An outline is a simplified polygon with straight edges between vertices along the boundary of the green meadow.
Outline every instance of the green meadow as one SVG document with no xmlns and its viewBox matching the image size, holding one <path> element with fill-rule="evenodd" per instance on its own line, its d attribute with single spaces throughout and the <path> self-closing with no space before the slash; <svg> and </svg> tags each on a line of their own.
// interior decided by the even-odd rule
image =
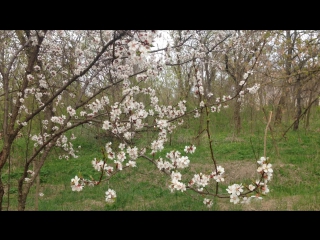
<svg viewBox="0 0 320 240">
<path fill-rule="evenodd" d="M 291 123 L 274 126 L 267 133 L 266 152 L 271 161 L 273 168 L 273 177 L 269 184 L 270 192 L 259 201 L 255 201 L 248 205 L 235 205 L 227 198 L 214 198 L 213 208 L 207 208 L 203 203 L 203 196 L 190 191 L 171 193 L 168 187 L 170 179 L 149 162 L 144 159 L 137 159 L 137 168 L 127 168 L 117 174 L 107 182 L 103 182 L 99 185 L 94 187 L 85 186 L 82 192 L 71 192 L 70 180 L 76 175 L 87 177 L 99 178 L 99 173 L 93 169 L 91 162 L 94 158 L 101 158 L 101 150 L 106 143 L 114 140 L 102 134 L 100 129 L 87 126 L 79 127 L 74 133 L 77 137 L 73 142 L 74 147 L 78 149 L 78 158 L 59 159 L 60 151 L 52 152 L 41 170 L 38 182 L 32 187 L 27 200 L 26 211 L 316 211 L 320 210 L 320 159 L 319 155 L 320 147 L 320 124 L 318 108 L 313 112 L 311 124 L 306 128 L 302 120 L 299 128 L 296 132 L 290 129 L 286 132 Z M 257 160 L 264 154 L 264 140 L 266 121 L 263 112 L 256 112 L 254 118 L 244 111 L 242 115 L 242 129 L 240 134 L 236 135 L 233 130 L 232 111 L 227 109 L 220 113 L 212 114 L 210 120 L 210 131 L 212 139 L 214 156 L 219 165 L 225 168 L 225 181 L 221 186 L 222 191 L 226 189 L 228 184 L 239 183 L 248 183 L 257 176 Z M 183 153 L 184 146 L 193 143 L 196 147 L 195 153 L 189 155 L 190 167 L 185 170 L 186 177 L 190 178 L 196 173 L 210 173 L 213 169 L 208 140 L 204 133 L 195 138 L 199 130 L 199 119 L 189 117 L 182 126 L 178 126 L 171 135 L 163 150 L 155 156 L 165 158 L 165 154 L 174 149 Z M 14 144 L 12 157 L 2 171 L 2 181 L 8 184 L 3 204 L 4 210 L 17 211 L 17 181 L 22 172 L 21 166 L 24 159 L 24 138 L 20 138 Z M 109 188 L 115 189 L 117 196 L 116 201 L 112 204 L 105 202 L 105 192 Z M 149 144 L 154 133 L 150 132 L 143 135 L 137 140 L 140 145 Z M 43 196 L 38 195 L 43 192 Z"/>
</svg>

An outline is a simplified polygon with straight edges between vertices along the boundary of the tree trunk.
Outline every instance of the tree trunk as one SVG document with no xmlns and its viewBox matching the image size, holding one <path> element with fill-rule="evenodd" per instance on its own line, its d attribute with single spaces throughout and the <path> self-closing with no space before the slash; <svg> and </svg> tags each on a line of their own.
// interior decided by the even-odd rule
<svg viewBox="0 0 320 240">
<path fill-rule="evenodd" d="M 279 102 L 276 109 L 275 120 L 274 125 L 276 125 L 281 124 L 282 120 L 282 115 L 283 111 L 286 101 L 286 97 L 284 93 L 283 93 L 280 98 Z"/>
<path fill-rule="evenodd" d="M 286 41 L 287 47 L 287 54 L 285 57 L 285 72 L 286 78 L 285 78 L 287 82 L 290 82 L 290 78 L 292 70 L 292 56 L 294 48 L 296 36 L 297 36 L 297 31 L 295 30 L 291 37 L 291 30 L 286 30 L 286 37 L 287 43 Z M 284 108 L 286 104 L 286 98 L 288 98 L 289 88 L 290 87 L 286 87 L 285 91 L 282 94 L 279 101 L 276 111 L 274 124 L 277 125 L 277 124 L 281 124 Z M 286 82 L 283 83 L 286 84 Z"/>
<path fill-rule="evenodd" d="M 56 136 L 56 138 L 52 140 L 52 145 L 46 145 L 42 154 L 40 158 L 36 159 L 37 154 L 36 151 L 33 155 L 33 156 L 26 160 L 26 162 L 24 168 L 24 172 L 22 176 L 18 181 L 18 211 L 24 211 L 26 206 L 26 202 L 30 189 L 33 185 L 40 173 L 40 171 L 52 148 L 55 144 L 59 136 Z M 27 175 L 27 171 L 29 167 L 32 162 L 36 162 L 34 170 L 34 176 L 32 177 L 30 182 L 26 183 L 25 182 L 24 180 Z"/>
<path fill-rule="evenodd" d="M 11 146 L 12 146 L 13 140 L 14 139 L 12 135 L 10 135 L 5 132 L 7 134 L 4 134 L 4 144 L 3 148 L 0 153 L 0 211 L 2 210 L 2 206 L 4 194 L 4 185 L 2 181 L 1 180 L 1 171 L 3 168 L 3 167 L 7 161 L 8 157 L 9 158 Z"/>
<path fill-rule="evenodd" d="M 306 116 L 305 128 L 308 129 L 309 127 L 309 123 L 311 111 L 311 107 L 309 107 L 307 111 Z M 311 103 L 312 99 L 313 91 L 310 91 L 308 102 L 308 107 Z M 317 102 L 318 101 L 314 102 L 317 103 Z M 318 106 L 318 105 L 319 104 L 315 105 Z"/>
<path fill-rule="evenodd" d="M 38 211 L 38 201 L 39 197 L 40 181 L 40 172 L 36 178 L 36 184 L 35 199 L 35 211 Z M 36 159 L 33 164 L 34 164 L 34 168 L 33 171 L 36 171 L 38 168 L 38 162 Z M 35 154 L 35 150 L 34 148 L 34 152 Z"/>
<path fill-rule="evenodd" d="M 236 101 L 234 105 L 234 118 L 235 130 L 237 136 L 241 131 L 241 120 L 240 113 L 241 103 L 242 102 Z"/>
<path fill-rule="evenodd" d="M 234 106 L 233 117 L 234 123 L 235 135 L 238 135 L 241 131 L 241 118 L 240 114 L 241 106 L 241 101 L 237 101 L 237 98 L 235 102 L 234 101 Z M 241 87 L 238 83 L 236 87 L 236 92 L 239 92 L 241 88 Z M 240 74 L 239 75 L 240 77 Z"/>
<path fill-rule="evenodd" d="M 280 99 L 276 108 L 275 119 L 274 125 L 278 125 L 281 124 L 283 119 L 282 120 L 283 114 L 284 112 L 287 104 L 287 100 L 289 96 L 290 89 L 289 87 L 285 87 L 284 91 L 282 91 Z"/>
<path fill-rule="evenodd" d="M 302 112 L 301 101 L 302 100 L 301 93 L 301 85 L 300 78 L 297 78 L 297 91 L 296 96 L 295 113 L 295 118 L 294 116 L 295 121 L 293 126 L 293 130 L 295 131 L 299 129 L 300 116 Z"/>
</svg>

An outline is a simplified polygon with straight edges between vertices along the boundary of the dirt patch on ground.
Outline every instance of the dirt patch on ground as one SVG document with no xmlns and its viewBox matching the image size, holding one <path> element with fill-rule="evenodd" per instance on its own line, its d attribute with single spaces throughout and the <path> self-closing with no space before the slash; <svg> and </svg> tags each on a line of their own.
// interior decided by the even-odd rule
<svg viewBox="0 0 320 240">
<path fill-rule="evenodd" d="M 269 195 L 265 195 L 262 200 L 255 199 L 249 204 L 233 205 L 228 198 L 218 200 L 217 207 L 219 211 L 237 210 L 246 211 L 281 211 L 286 210 L 288 211 L 297 210 L 296 207 L 299 206 L 299 201 L 303 201 L 303 196 L 299 195 L 289 196 L 278 199 L 274 199 Z M 240 161 L 233 161 L 222 163 L 221 165 L 225 170 L 225 184 L 229 185 L 235 183 L 249 183 L 250 180 L 257 180 L 261 175 L 256 171 L 258 166 L 256 162 L 251 160 L 242 160 Z M 273 178 L 270 182 L 272 186 L 272 180 L 276 179 L 278 183 L 288 184 L 293 182 L 298 185 L 302 180 L 297 173 L 301 170 L 296 165 L 292 164 L 274 163 L 273 166 L 274 171 Z M 212 172 L 213 164 L 193 164 L 191 168 L 193 171 L 205 173 L 207 174 Z"/>
<path fill-rule="evenodd" d="M 293 206 L 299 202 L 303 196 L 289 196 L 279 199 L 270 199 L 267 196 L 260 200 L 254 200 L 249 204 L 234 205 L 234 210 L 249 211 L 291 211 L 295 210 Z M 218 204 L 218 210 L 221 211 L 230 211 L 230 208 L 232 208 L 232 203 L 228 202 L 230 201 L 226 199 L 225 200 L 219 201 Z"/>
<path fill-rule="evenodd" d="M 231 162 L 227 162 L 220 164 L 225 170 L 225 182 L 226 184 L 233 183 L 240 181 L 244 179 L 250 179 L 254 178 L 259 177 L 259 176 L 257 172 L 257 165 L 255 162 L 251 161 L 233 161 Z M 215 170 L 213 169 L 215 165 L 211 164 L 191 164 L 191 169 L 192 171 L 201 172 L 207 174 L 208 174 Z"/>
<path fill-rule="evenodd" d="M 82 203 L 83 209 L 81 210 L 86 211 L 92 211 L 93 207 L 95 209 L 103 209 L 106 203 L 102 201 L 98 201 L 90 199 L 88 200 L 86 200 Z"/>
<path fill-rule="evenodd" d="M 250 205 L 245 206 L 245 210 L 253 210 L 272 211 L 281 210 L 285 209 L 289 211 L 295 210 L 293 209 L 293 205 L 297 203 L 302 197 L 302 196 L 298 195 L 300 196 L 291 196 L 285 197 L 281 199 L 273 199 L 265 198 L 261 201 L 258 204 L 258 209 L 255 209 L 254 206 L 248 206 Z"/>
<path fill-rule="evenodd" d="M 244 180 L 252 179 L 256 180 L 261 176 L 257 171 L 258 165 L 256 161 L 250 160 L 241 160 L 239 161 L 230 161 L 219 164 L 223 167 L 225 171 L 224 175 L 225 175 L 225 184 L 239 183 Z M 274 171 L 273 175 L 278 179 L 276 180 L 284 183 L 285 184 L 288 180 L 292 181 L 292 177 L 293 175 L 296 183 L 302 182 L 302 180 L 298 173 L 301 171 L 296 165 L 290 164 L 276 163 L 272 163 L 272 167 Z M 214 164 L 207 164 L 191 163 L 191 171 L 199 173 L 200 172 L 207 174 L 210 174 L 214 169 Z"/>
</svg>

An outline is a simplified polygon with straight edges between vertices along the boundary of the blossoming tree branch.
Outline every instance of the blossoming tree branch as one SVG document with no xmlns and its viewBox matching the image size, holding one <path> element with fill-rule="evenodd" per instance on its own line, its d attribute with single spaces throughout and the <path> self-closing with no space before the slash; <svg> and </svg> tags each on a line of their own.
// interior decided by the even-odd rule
<svg viewBox="0 0 320 240">
<path fill-rule="evenodd" d="M 231 203 L 249 203 L 251 199 L 260 199 L 269 192 L 268 184 L 272 177 L 272 165 L 265 153 L 257 161 L 259 178 L 249 183 L 235 183 L 221 190 L 220 185 L 228 174 L 215 157 L 210 128 L 212 114 L 218 114 L 232 102 L 241 103 L 247 94 L 256 95 L 260 84 L 250 82 L 250 77 L 254 72 L 269 36 L 268 31 L 211 31 L 210 35 L 205 31 L 171 31 L 171 39 L 166 46 L 158 48 L 157 42 L 162 36 L 163 32 L 152 30 L 96 30 L 76 31 L 18 30 L 14 31 L 4 30 L 0 32 L 1 55 L 2 61 L 0 65 L 1 83 L 0 93 L 3 104 L 2 146 L 0 153 L 0 171 L 9 160 L 13 142 L 22 134 L 26 136 L 27 150 L 24 161 L 23 172 L 18 182 L 18 209 L 24 211 L 28 194 L 48 156 L 56 149 L 61 149 L 60 159 L 78 158 L 77 151 L 72 142 L 76 137 L 71 131 L 82 125 L 95 125 L 118 141 L 108 141 L 94 159 L 90 160 L 94 169 L 100 173 L 100 177 L 96 179 L 75 175 L 71 179 L 71 191 L 85 191 L 86 187 L 107 183 L 112 187 L 112 178 L 115 174 L 138 167 L 137 159 L 143 159 L 149 162 L 170 179 L 170 183 L 167 187 L 171 191 L 192 191 L 203 196 L 203 202 L 208 208 L 212 206 L 214 197 L 229 198 Z M 181 169 L 190 169 L 193 157 L 197 152 L 197 145 L 192 142 L 184 147 L 184 151 L 165 151 L 169 135 L 177 130 L 177 126 L 185 124 L 185 119 L 190 116 L 196 118 L 205 117 L 206 121 L 199 134 L 205 134 L 212 164 L 210 174 L 195 173 L 190 180 L 181 173 Z M 182 72 L 185 70 L 189 86 L 177 96 L 172 96 L 170 105 L 161 102 L 154 87 L 169 67 L 175 70 L 178 84 L 183 81 Z M 226 72 L 234 79 L 235 85 L 232 95 L 215 96 L 210 90 L 205 81 L 210 75 L 209 69 Z M 143 136 L 144 130 L 151 130 L 157 133 L 148 145 L 137 144 L 136 137 Z M 106 186 L 104 197 L 106 202 L 113 203 L 117 198 L 116 189 Z M 229 55 L 233 52 L 239 52 L 244 56 L 236 70 Z M 185 91 L 192 93 L 192 99 L 198 103 L 192 108 L 187 104 L 191 97 L 184 99 Z M 1 210 L 5 189 L 4 184 L 0 177 L 0 208 Z M 70 138 L 66 133 L 72 133 Z"/>
</svg>

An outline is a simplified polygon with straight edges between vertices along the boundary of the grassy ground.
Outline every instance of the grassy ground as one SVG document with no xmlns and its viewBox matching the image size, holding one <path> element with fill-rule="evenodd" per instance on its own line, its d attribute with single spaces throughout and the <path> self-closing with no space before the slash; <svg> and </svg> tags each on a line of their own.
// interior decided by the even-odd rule
<svg viewBox="0 0 320 240">
<path fill-rule="evenodd" d="M 281 135 L 286 126 L 275 128 L 273 134 L 268 131 L 267 142 L 267 154 L 270 158 L 273 165 L 274 175 L 269 184 L 270 192 L 263 200 L 249 205 L 235 205 L 227 199 L 215 199 L 213 207 L 209 209 L 203 205 L 201 196 L 188 191 L 184 193 L 179 192 L 171 193 L 167 186 L 169 179 L 149 163 L 142 159 L 137 160 L 138 167 L 125 170 L 117 175 L 109 182 L 92 188 L 87 186 L 82 192 L 71 192 L 70 180 L 81 172 L 85 176 L 98 177 L 98 173 L 92 167 L 91 162 L 95 157 L 100 158 L 100 147 L 110 140 L 106 138 L 95 138 L 93 131 L 79 130 L 77 139 L 73 142 L 75 146 L 81 145 L 79 152 L 79 158 L 66 160 L 58 159 L 58 153 L 54 154 L 41 170 L 39 190 L 44 194 L 41 198 L 36 195 L 36 186 L 32 187 L 31 192 L 28 198 L 26 210 L 55 211 L 73 211 L 77 210 L 86 211 L 152 211 L 219 211 L 288 210 L 320 210 L 320 174 L 319 153 L 320 135 L 318 130 L 320 126 L 315 120 L 308 131 L 302 128 L 295 132 L 289 130 L 284 139 Z M 265 124 L 263 116 L 255 117 L 255 121 L 244 120 L 242 133 L 236 137 L 233 133 L 232 123 L 224 120 L 222 116 L 214 116 L 211 124 L 215 159 L 225 168 L 226 180 L 225 185 L 235 183 L 250 183 L 250 179 L 256 178 L 256 160 L 263 155 L 263 143 Z M 159 154 L 164 157 L 166 152 L 175 149 L 182 152 L 185 145 L 195 143 L 197 147 L 196 153 L 190 157 L 192 171 L 207 173 L 212 171 L 212 165 L 208 148 L 208 141 L 205 135 L 201 135 L 196 141 L 193 137 L 195 132 L 199 130 L 192 127 L 199 120 L 190 119 L 180 132 L 173 133 L 170 144 Z M 15 159 L 12 164 L 9 196 L 5 198 L 5 205 L 9 202 L 9 210 L 16 210 L 17 196 L 16 180 L 20 173 L 18 161 L 22 159 Z M 109 187 L 117 191 L 117 201 L 113 204 L 106 204 L 105 199 L 105 192 Z M 7 182 L 8 176 L 4 169 L 2 179 Z M 151 139 L 144 138 L 145 143 Z M 15 149 L 19 149 L 18 143 Z"/>
</svg>

